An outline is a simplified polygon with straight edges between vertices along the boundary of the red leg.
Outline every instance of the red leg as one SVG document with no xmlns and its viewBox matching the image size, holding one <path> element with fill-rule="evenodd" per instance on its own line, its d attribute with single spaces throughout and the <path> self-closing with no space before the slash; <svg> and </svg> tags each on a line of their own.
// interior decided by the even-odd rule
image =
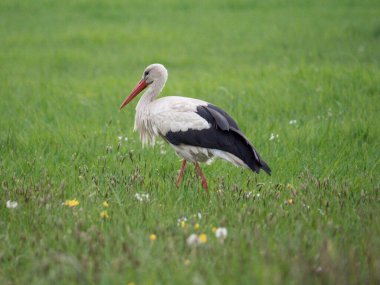
<svg viewBox="0 0 380 285">
<path fill-rule="evenodd" d="M 186 166 L 186 162 L 188 162 L 184 159 L 182 163 L 182 164 L 179 175 L 177 179 L 176 186 L 178 188 L 182 180 L 184 171 Z"/>
<path fill-rule="evenodd" d="M 198 162 L 195 162 L 195 168 L 198 174 L 201 178 L 202 180 L 202 184 L 203 188 L 207 191 L 205 192 L 208 192 L 208 187 L 206 179 L 203 174 L 199 165 Z"/>
</svg>

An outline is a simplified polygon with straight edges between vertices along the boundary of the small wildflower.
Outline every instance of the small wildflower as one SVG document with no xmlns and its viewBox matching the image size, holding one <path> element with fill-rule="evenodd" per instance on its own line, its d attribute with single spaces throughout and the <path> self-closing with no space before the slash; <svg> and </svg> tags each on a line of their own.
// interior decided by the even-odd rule
<svg viewBox="0 0 380 285">
<path fill-rule="evenodd" d="M 212 228 L 212 232 L 215 233 L 217 230 L 217 228 L 213 226 Z"/>
<path fill-rule="evenodd" d="M 135 196 L 136 199 L 141 202 L 145 201 L 149 201 L 149 194 L 143 194 L 145 193 L 139 194 L 141 193 L 136 193 Z"/>
<path fill-rule="evenodd" d="M 186 266 L 190 264 L 190 260 L 189 259 L 185 259 L 184 261 L 184 265 L 186 265 Z"/>
<path fill-rule="evenodd" d="M 124 140 L 127 141 L 128 141 L 128 137 L 125 137 Z"/>
<path fill-rule="evenodd" d="M 197 215 L 199 219 L 202 219 L 202 215 L 199 211 L 197 214 Z"/>
<path fill-rule="evenodd" d="M 185 221 L 181 221 L 180 224 L 181 228 L 184 228 L 186 226 L 186 222 Z"/>
<path fill-rule="evenodd" d="M 140 194 L 138 192 L 137 194 L 136 192 L 135 197 L 138 201 L 142 202 L 142 198 Z"/>
<path fill-rule="evenodd" d="M 275 139 L 278 139 L 279 137 L 279 135 L 277 134 L 271 133 L 269 140 L 271 141 Z"/>
<path fill-rule="evenodd" d="M 18 206 L 18 202 L 17 201 L 13 201 L 9 200 L 6 202 L 6 207 L 9 208 L 16 208 Z"/>
<path fill-rule="evenodd" d="M 154 234 L 151 234 L 149 237 L 151 241 L 155 241 L 157 238 L 158 237 Z"/>
<path fill-rule="evenodd" d="M 200 226 L 197 222 L 194 226 L 194 229 L 197 230 L 201 227 Z"/>
<path fill-rule="evenodd" d="M 297 123 L 297 120 L 290 120 L 289 123 L 291 125 L 293 125 Z"/>
<path fill-rule="evenodd" d="M 101 204 L 104 205 L 102 206 L 106 208 L 110 206 L 109 205 L 107 201 L 105 201 Z"/>
<path fill-rule="evenodd" d="M 100 217 L 105 219 L 109 219 L 109 215 L 108 215 L 107 211 L 104 210 L 100 212 Z"/>
<path fill-rule="evenodd" d="M 118 136 L 118 140 L 122 140 L 123 137 L 122 136 Z"/>
<path fill-rule="evenodd" d="M 288 199 L 287 202 L 289 205 L 293 205 L 294 204 L 294 200 L 292 199 Z"/>
<path fill-rule="evenodd" d="M 223 227 L 219 228 L 215 231 L 215 235 L 217 239 L 218 238 L 220 240 L 224 240 L 227 236 L 227 229 Z"/>
<path fill-rule="evenodd" d="M 182 217 L 178 219 L 177 220 L 177 225 L 183 227 L 184 227 L 184 226 L 187 221 L 187 217 Z"/>
<path fill-rule="evenodd" d="M 135 282 L 128 282 L 127 285 L 135 285 Z"/>
<path fill-rule="evenodd" d="M 66 200 L 64 204 L 66 206 L 71 207 L 75 207 L 79 205 L 79 201 L 75 199 L 71 200 Z"/>
<path fill-rule="evenodd" d="M 294 186 L 293 185 L 288 183 L 286 187 L 288 188 L 286 189 L 293 190 L 294 188 Z"/>
<path fill-rule="evenodd" d="M 197 246 L 200 242 L 200 241 L 197 235 L 196 234 L 192 234 L 187 238 L 186 243 L 190 246 Z"/>
<path fill-rule="evenodd" d="M 203 233 L 199 235 L 199 242 L 202 243 L 207 243 L 207 235 Z"/>
<path fill-rule="evenodd" d="M 160 152 L 161 156 L 162 155 L 166 154 L 166 150 L 161 149 Z"/>
</svg>

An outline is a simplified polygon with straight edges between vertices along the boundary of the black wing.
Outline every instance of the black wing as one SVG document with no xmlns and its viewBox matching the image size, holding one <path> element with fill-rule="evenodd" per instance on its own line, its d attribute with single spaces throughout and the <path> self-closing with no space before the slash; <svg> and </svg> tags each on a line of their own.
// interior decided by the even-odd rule
<svg viewBox="0 0 380 285">
<path fill-rule="evenodd" d="M 261 168 L 268 174 L 271 175 L 271 169 L 261 158 L 253 146 L 241 131 L 235 121 L 223 110 L 213 105 L 210 104 L 206 106 L 198 106 L 196 113 L 210 123 L 211 127 L 206 129 L 198 130 L 190 129 L 186 131 L 169 132 L 164 136 L 171 144 L 176 145 L 182 144 L 220 150 L 228 152 L 238 157 L 254 171 L 258 173 Z"/>
</svg>

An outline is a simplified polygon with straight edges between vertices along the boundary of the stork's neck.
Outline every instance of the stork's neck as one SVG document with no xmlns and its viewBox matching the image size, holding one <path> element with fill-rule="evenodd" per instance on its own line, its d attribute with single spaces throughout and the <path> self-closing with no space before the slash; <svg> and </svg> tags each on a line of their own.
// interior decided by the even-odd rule
<svg viewBox="0 0 380 285">
<path fill-rule="evenodd" d="M 156 98 L 161 92 L 164 87 L 166 82 L 166 78 L 162 78 L 162 79 L 155 80 L 154 82 L 149 85 L 145 93 L 143 94 L 136 107 L 136 111 L 140 112 L 145 110 L 151 102 L 155 100 Z"/>
</svg>

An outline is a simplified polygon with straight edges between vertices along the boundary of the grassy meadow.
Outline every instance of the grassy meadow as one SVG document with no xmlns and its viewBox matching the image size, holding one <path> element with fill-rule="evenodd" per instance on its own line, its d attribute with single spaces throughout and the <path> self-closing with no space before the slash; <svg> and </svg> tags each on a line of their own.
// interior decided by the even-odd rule
<svg viewBox="0 0 380 285">
<path fill-rule="evenodd" d="M 74 0 L 62 1 L 0 0 L 0 284 L 270 284 L 380 284 L 380 142 L 380 1 L 300 1 L 205 0 L 201 1 L 124 1 Z M 272 176 L 258 175 L 222 161 L 202 167 L 210 187 L 208 196 L 204 191 L 192 165 L 188 167 L 181 187 L 177 189 L 174 184 L 181 162 L 168 145 L 159 142 L 154 148 L 143 148 L 133 128 L 136 100 L 119 112 L 118 107 L 139 80 L 145 67 L 154 62 L 165 64 L 170 77 L 162 94 L 200 98 L 223 108 L 234 118 L 272 169 Z M 199 246 L 189 246 L 186 239 L 193 233 L 203 238 Z M 229 233 L 224 240 L 216 239 L 215 228 L 225 227 Z"/>
</svg>

